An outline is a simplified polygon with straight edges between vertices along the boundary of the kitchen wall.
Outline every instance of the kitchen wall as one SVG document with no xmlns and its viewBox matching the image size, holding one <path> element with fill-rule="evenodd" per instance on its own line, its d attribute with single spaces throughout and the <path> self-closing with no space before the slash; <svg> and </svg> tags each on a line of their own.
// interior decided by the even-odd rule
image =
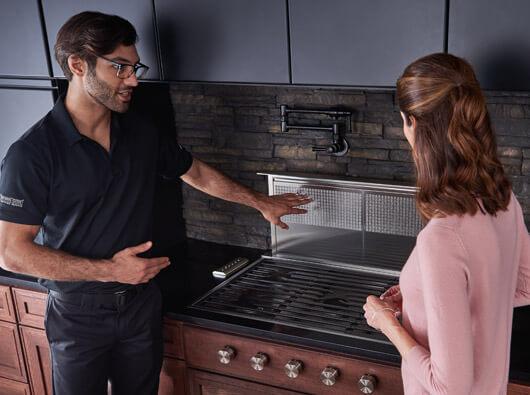
<svg viewBox="0 0 530 395">
<path fill-rule="evenodd" d="M 223 171 L 244 184 L 263 192 L 267 191 L 266 178 L 255 173 L 260 172 L 298 172 L 404 181 L 414 184 L 414 170 L 409 147 L 402 134 L 400 114 L 392 91 L 369 91 L 289 87 L 198 84 L 171 84 L 171 93 L 179 142 L 197 157 Z M 188 237 L 223 243 L 269 249 L 270 225 L 257 212 L 249 208 L 212 198 L 185 185 L 183 189 L 183 211 Z M 507 172 L 513 182 L 513 189 L 523 208 L 527 225 L 530 229 L 530 94 L 494 93 L 486 96 L 495 130 L 498 136 L 499 154 Z M 331 134 L 326 132 L 298 131 L 280 132 L 280 104 L 301 108 L 322 109 L 339 108 L 352 111 L 351 132 L 345 133 L 351 149 L 343 158 L 313 153 L 310 146 L 329 144 Z M 290 116 L 290 121 L 319 124 L 325 117 L 297 119 Z"/>
</svg>

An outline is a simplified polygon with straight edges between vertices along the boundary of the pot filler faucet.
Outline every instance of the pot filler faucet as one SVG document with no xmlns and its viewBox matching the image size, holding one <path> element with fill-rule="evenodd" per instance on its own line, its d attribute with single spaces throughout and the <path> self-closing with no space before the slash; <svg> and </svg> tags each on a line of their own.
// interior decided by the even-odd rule
<svg viewBox="0 0 530 395">
<path fill-rule="evenodd" d="M 323 146 L 312 146 L 312 152 L 321 152 L 336 156 L 342 156 L 348 152 L 349 148 L 348 142 L 341 134 L 340 126 L 345 124 L 344 120 L 339 120 L 340 117 L 351 119 L 351 111 L 320 110 L 295 109 L 289 108 L 285 105 L 281 105 L 281 132 L 285 133 L 292 129 L 305 130 L 328 131 L 332 132 L 332 140 L 331 144 Z M 331 126 L 307 125 L 296 125 L 290 124 L 288 119 L 289 113 L 308 114 L 318 114 L 327 115 L 333 117 L 333 122 Z"/>
</svg>

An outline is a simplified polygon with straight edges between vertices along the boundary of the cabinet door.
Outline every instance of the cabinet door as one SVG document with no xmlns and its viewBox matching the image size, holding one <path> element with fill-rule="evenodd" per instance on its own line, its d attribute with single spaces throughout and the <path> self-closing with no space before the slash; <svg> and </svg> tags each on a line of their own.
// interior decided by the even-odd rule
<svg viewBox="0 0 530 395">
<path fill-rule="evenodd" d="M 18 322 L 23 325 L 32 326 L 37 328 L 44 329 L 44 319 L 46 304 L 46 300 L 47 294 L 42 292 L 27 290 L 25 289 L 13 288 L 13 292 L 18 318 Z"/>
<path fill-rule="evenodd" d="M 0 37 L 0 76 L 26 76 L 49 77 L 44 40 L 42 35 L 41 24 L 38 8 L 38 0 L 25 0 L 23 1 L 16 1 L 2 2 L 2 10 L 0 13 L 0 26 L 2 26 L 2 33 Z"/>
<path fill-rule="evenodd" d="M 3 378 L 0 377 L 0 395 L 31 395 L 29 385 L 24 383 L 19 382 Z"/>
<path fill-rule="evenodd" d="M 145 79 L 157 80 L 160 78 L 156 47 L 152 2 L 144 0 L 91 0 L 89 3 L 84 0 L 42 0 L 45 20 L 47 30 L 50 53 L 54 57 L 54 48 L 57 34 L 60 28 L 71 16 L 84 11 L 97 11 L 105 13 L 118 15 L 126 19 L 133 24 L 139 37 L 136 47 L 142 63 L 150 67 Z M 53 68 L 54 76 L 64 76 L 58 63 L 53 59 Z"/>
<path fill-rule="evenodd" d="M 44 330 L 20 326 L 22 340 L 26 357 L 30 385 L 33 393 L 41 395 L 52 395 L 52 380 L 50 356 L 50 350 L 46 335 Z"/>
<path fill-rule="evenodd" d="M 479 81 L 483 89 L 499 90 L 530 90 L 530 25 L 529 21 L 530 11 L 530 2 L 526 0 L 451 0 L 449 15 L 448 49 L 450 53 L 463 57 L 469 61 L 475 69 Z"/>
<path fill-rule="evenodd" d="M 220 0 L 155 0 L 155 6 L 164 75 L 166 80 L 289 83 L 286 8 L 284 0 Z"/>
<path fill-rule="evenodd" d="M 15 141 L 30 127 L 46 114 L 53 107 L 53 98 L 51 90 L 2 89 L 0 88 L 0 160 L 3 159 L 10 145 Z"/>
<path fill-rule="evenodd" d="M 271 394 L 280 395 L 292 395 L 300 393 L 260 384 L 237 379 L 199 371 L 192 369 L 188 369 L 188 382 L 190 389 L 189 393 L 192 395 L 239 395 L 244 394 L 267 395 Z"/>
<path fill-rule="evenodd" d="M 11 295 L 10 287 L 8 286 L 0 285 L 0 320 L 12 322 L 16 322 L 16 319 L 14 307 Z"/>
<path fill-rule="evenodd" d="M 26 372 L 18 330 L 16 324 L 0 321 L 0 377 L 26 382 L 27 380 Z"/>
<path fill-rule="evenodd" d="M 160 377 L 159 388 L 158 395 L 164 395 L 185 394 L 186 367 L 184 361 L 168 358 L 164 358 L 164 360 Z"/>
<path fill-rule="evenodd" d="M 389 0 L 356 1 L 348 0 L 289 0 L 289 9 L 293 83 L 312 84 L 330 84 L 364 86 L 395 86 L 396 81 L 406 66 L 423 55 L 443 51 L 445 0 L 411 0 L 404 2 Z"/>
</svg>

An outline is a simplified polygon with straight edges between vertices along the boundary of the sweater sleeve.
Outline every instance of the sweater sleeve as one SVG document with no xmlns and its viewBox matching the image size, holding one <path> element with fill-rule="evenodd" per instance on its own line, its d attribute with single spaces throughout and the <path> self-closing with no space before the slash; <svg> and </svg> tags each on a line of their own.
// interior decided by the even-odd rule
<svg viewBox="0 0 530 395">
<path fill-rule="evenodd" d="M 530 237 L 523 221 L 522 226 L 522 232 L 521 236 L 522 240 L 522 246 L 518 272 L 517 284 L 516 288 L 514 306 L 517 307 L 528 305 L 530 304 Z"/>
<path fill-rule="evenodd" d="M 420 280 L 422 285 L 427 324 L 429 350 L 419 345 L 415 346 L 408 352 L 406 359 L 411 371 L 430 394 L 470 394 L 473 378 L 473 340 L 469 297 L 468 293 L 469 281 L 469 272 L 466 264 L 468 255 L 460 239 L 453 229 L 442 226 L 433 225 L 419 235 L 417 244 L 420 273 Z"/>
</svg>

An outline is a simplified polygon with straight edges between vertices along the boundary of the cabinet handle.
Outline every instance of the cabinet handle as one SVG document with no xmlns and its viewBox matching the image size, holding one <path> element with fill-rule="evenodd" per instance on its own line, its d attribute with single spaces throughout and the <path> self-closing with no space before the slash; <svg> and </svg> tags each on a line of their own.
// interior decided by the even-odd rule
<svg viewBox="0 0 530 395">
<path fill-rule="evenodd" d="M 231 347 L 230 346 L 226 346 L 219 350 L 218 353 L 218 357 L 219 361 L 223 364 L 229 364 L 236 354 L 235 350 Z"/>
<path fill-rule="evenodd" d="M 327 386 L 333 386 L 335 383 L 339 374 L 339 370 L 336 368 L 331 366 L 327 366 L 322 372 L 320 376 L 321 382 Z"/>
<path fill-rule="evenodd" d="M 358 387 L 361 392 L 365 394 L 371 394 L 374 390 L 376 386 L 377 382 L 377 378 L 375 376 L 368 374 L 364 374 L 361 378 L 358 383 Z"/>
<path fill-rule="evenodd" d="M 257 371 L 261 371 L 265 368 L 264 367 L 268 362 L 269 358 L 268 357 L 265 353 L 259 352 L 258 352 L 250 360 L 252 368 Z"/>
<path fill-rule="evenodd" d="M 293 359 L 292 359 L 285 365 L 284 370 L 287 376 L 291 378 L 297 378 L 303 369 L 303 363 L 300 361 Z"/>
</svg>

